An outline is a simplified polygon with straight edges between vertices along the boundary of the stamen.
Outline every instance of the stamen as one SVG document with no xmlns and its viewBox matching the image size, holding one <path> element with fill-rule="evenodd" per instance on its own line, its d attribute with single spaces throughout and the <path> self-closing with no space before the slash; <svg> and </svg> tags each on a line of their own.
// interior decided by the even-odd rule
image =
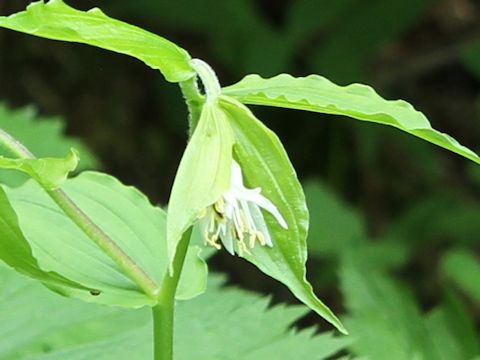
<svg viewBox="0 0 480 360">
<path fill-rule="evenodd" d="M 200 219 L 204 218 L 207 214 L 207 208 L 205 208 L 201 210 L 200 211 L 197 216 L 198 219 Z"/>
<path fill-rule="evenodd" d="M 207 244 L 212 246 L 219 250 L 221 249 L 221 245 L 217 243 L 218 237 L 213 236 L 211 237 L 208 236 L 208 234 L 205 234 L 205 238 L 207 242 Z"/>
<path fill-rule="evenodd" d="M 257 235 L 256 237 L 256 232 L 253 232 L 249 233 L 249 244 L 250 248 L 254 248 L 255 244 L 255 242 Z"/>
<path fill-rule="evenodd" d="M 256 236 L 259 242 L 262 246 L 265 246 L 266 244 L 265 237 L 262 232 L 258 231 L 256 232 Z"/>
</svg>

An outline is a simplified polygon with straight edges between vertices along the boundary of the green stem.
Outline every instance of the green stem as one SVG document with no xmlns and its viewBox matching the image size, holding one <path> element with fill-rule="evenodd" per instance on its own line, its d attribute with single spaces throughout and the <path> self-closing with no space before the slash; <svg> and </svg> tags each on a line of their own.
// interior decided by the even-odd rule
<svg viewBox="0 0 480 360">
<path fill-rule="evenodd" d="M 161 285 L 161 291 L 159 296 L 157 305 L 152 308 L 153 318 L 154 344 L 154 360 L 173 360 L 173 343 L 174 325 L 175 295 L 189 244 L 192 228 L 189 228 L 183 235 L 181 240 L 178 245 L 176 254 L 173 261 L 173 273 L 171 274 L 167 271 Z"/>
<path fill-rule="evenodd" d="M 201 95 L 197 85 L 197 78 L 196 76 L 180 83 L 180 87 L 185 100 L 188 107 L 189 113 L 189 135 L 191 136 L 200 118 L 202 108 L 205 101 L 205 96 Z"/>
<path fill-rule="evenodd" d="M 48 189 L 41 181 L 38 181 L 40 185 L 52 199 L 74 223 L 110 257 L 150 298 L 156 299 L 159 293 L 159 287 L 139 265 L 114 242 L 88 215 L 83 212 L 65 192 L 60 189 L 52 190 Z M 12 153 L 20 158 L 31 159 L 35 159 L 35 156 L 21 143 L 3 130 L 0 128 L 0 143 L 4 146 Z"/>
</svg>

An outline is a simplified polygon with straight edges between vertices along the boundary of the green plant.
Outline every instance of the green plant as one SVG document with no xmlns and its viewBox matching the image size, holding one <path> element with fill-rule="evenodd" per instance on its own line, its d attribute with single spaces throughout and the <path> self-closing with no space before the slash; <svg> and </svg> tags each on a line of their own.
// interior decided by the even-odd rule
<svg viewBox="0 0 480 360">
<path fill-rule="evenodd" d="M 191 299 L 204 291 L 207 271 L 198 246 L 190 244 L 192 229 L 198 225 L 205 243 L 244 258 L 265 273 L 286 285 L 297 298 L 345 334 L 346 329 L 326 305 L 317 298 L 306 278 L 306 241 L 309 217 L 302 188 L 280 140 L 260 122 L 245 104 L 265 105 L 347 116 L 360 120 L 392 126 L 480 163 L 479 156 L 449 136 L 433 129 L 424 115 L 405 102 L 384 100 L 370 87 L 357 84 L 341 87 L 318 75 L 299 78 L 284 74 L 268 79 L 251 74 L 234 85 L 222 88 L 212 68 L 202 60 L 194 59 L 183 49 L 163 38 L 136 27 L 108 17 L 97 8 L 84 12 L 73 9 L 59 0 L 32 3 L 25 11 L 0 19 L 1 27 L 52 39 L 83 43 L 136 57 L 152 68 L 160 71 L 168 81 L 179 84 L 190 112 L 189 123 L 189 141 L 179 166 L 171 194 L 167 212 L 151 205 L 146 197 L 134 188 L 127 187 L 108 175 L 95 172 L 85 172 L 74 178 L 67 178 L 78 162 L 78 152 L 73 150 L 64 158 L 37 158 L 23 145 L 5 131 L 0 132 L 0 142 L 15 158 L 1 157 L 0 167 L 18 169 L 34 179 L 17 188 L 3 187 L 0 196 L 2 217 L 0 247 L 0 258 L 16 270 L 40 281 L 53 290 L 66 296 L 103 304 L 135 308 L 145 306 L 152 307 L 155 351 L 155 359 L 172 359 L 173 329 L 175 299 Z M 197 77 L 203 82 L 204 94 L 197 87 Z"/>
</svg>

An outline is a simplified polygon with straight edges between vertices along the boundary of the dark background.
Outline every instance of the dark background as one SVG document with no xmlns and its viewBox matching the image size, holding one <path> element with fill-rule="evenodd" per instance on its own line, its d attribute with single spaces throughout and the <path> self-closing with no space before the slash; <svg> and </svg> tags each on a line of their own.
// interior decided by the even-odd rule
<svg viewBox="0 0 480 360">
<path fill-rule="evenodd" d="M 214 66 L 222 85 L 232 84 L 250 72 L 270 76 L 285 72 L 298 76 L 320 74 L 341 85 L 357 82 L 370 84 L 385 98 L 407 100 L 427 115 L 435 128 L 451 134 L 466 146 L 480 150 L 480 3 L 473 0 L 297 0 L 263 0 L 91 1 L 69 0 L 68 4 L 81 9 L 99 6 L 110 16 L 132 23 L 168 38 Z M 391 233 L 405 232 L 403 241 L 409 244 L 409 259 L 394 274 L 412 287 L 425 310 L 436 303 L 439 294 L 437 264 L 444 251 L 459 244 L 474 252 L 479 252 L 480 227 L 476 215 L 464 212 L 480 200 L 480 172 L 466 160 L 393 129 L 339 117 L 280 109 L 254 108 L 254 113 L 280 136 L 301 179 L 317 179 L 366 217 L 369 236 L 380 239 Z M 166 204 L 177 165 L 186 143 L 187 113 L 178 87 L 165 81 L 162 76 L 135 59 L 87 46 L 50 41 L 8 31 L 0 31 L 0 98 L 14 108 L 34 103 L 42 115 L 61 115 L 66 119 L 68 133 L 82 138 L 100 158 L 104 170 L 137 187 L 161 204 Z M 287 291 L 242 262 L 223 254 L 213 260 L 214 268 L 228 271 L 235 282 L 256 290 L 275 293 L 278 300 L 292 300 Z M 343 307 L 330 261 L 313 251 L 309 264 L 316 289 L 340 313 Z M 1 0 L 0 14 L 5 15 L 24 9 L 28 1 Z M 478 320 L 478 303 L 470 308 Z"/>
</svg>

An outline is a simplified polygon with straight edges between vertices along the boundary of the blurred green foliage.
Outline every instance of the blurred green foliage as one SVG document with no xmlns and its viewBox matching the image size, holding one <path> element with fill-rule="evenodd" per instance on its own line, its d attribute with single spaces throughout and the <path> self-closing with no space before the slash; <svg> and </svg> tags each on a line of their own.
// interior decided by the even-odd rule
<svg viewBox="0 0 480 360">
<path fill-rule="evenodd" d="M 338 313 L 344 313 L 353 338 L 348 352 L 363 359 L 472 359 L 479 354 L 480 303 L 479 298 L 480 204 L 480 172 L 477 166 L 396 131 L 362 123 L 338 121 L 332 116 L 257 108 L 256 114 L 280 135 L 304 184 L 311 213 L 309 269 L 315 288 Z M 434 126 L 451 134 L 473 149 L 480 148 L 480 63 L 479 44 L 480 4 L 472 0 L 389 1 L 345 0 L 237 0 L 159 1 L 141 0 L 134 2 L 69 0 L 71 5 L 85 9 L 100 5 L 109 14 L 148 29 L 174 41 L 214 66 L 223 84 L 233 83 L 250 71 L 267 77 L 284 71 L 300 76 L 316 72 L 342 84 L 359 81 L 372 85 L 386 98 L 404 98 L 427 114 Z M 81 46 L 55 43 L 3 31 L 0 35 L 0 56 L 0 98 L 17 107 L 35 103 L 41 114 L 60 114 L 67 120 L 66 133 L 82 137 L 98 155 L 107 171 L 139 187 L 156 199 L 165 203 L 186 139 L 186 112 L 177 88 L 130 59 Z M 227 255 L 214 256 L 212 266 L 230 273 L 233 282 L 274 294 L 275 301 L 292 299 L 284 292 Z M 7 0 L 0 3 L 0 15 L 23 9 L 27 1 Z M 319 318 L 309 317 L 301 323 L 317 322 Z"/>
</svg>

